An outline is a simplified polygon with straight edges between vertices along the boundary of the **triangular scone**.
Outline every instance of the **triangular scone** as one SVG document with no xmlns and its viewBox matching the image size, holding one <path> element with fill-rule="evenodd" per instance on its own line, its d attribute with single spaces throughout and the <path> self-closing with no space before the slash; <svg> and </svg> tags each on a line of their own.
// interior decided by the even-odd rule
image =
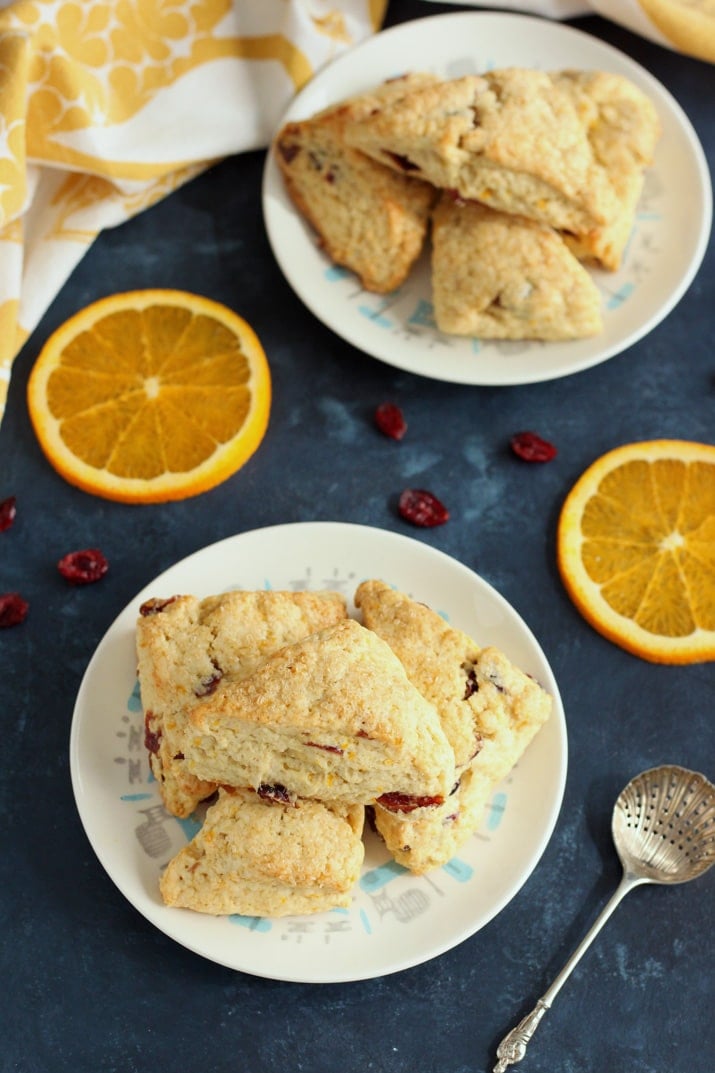
<svg viewBox="0 0 715 1073">
<path fill-rule="evenodd" d="M 160 888 L 165 904 L 216 915 L 229 914 L 270 917 L 321 912 L 350 905 L 352 888 L 358 879 L 365 851 L 361 838 L 364 814 L 362 806 L 330 805 L 314 801 L 298 801 L 291 805 L 262 800 L 253 790 L 220 788 L 217 802 L 209 807 L 202 829 L 168 864 L 160 879 Z"/>
<path fill-rule="evenodd" d="M 445 193 L 434 211 L 432 235 L 432 280 L 434 313 L 437 326 L 444 332 L 486 339 L 564 340 L 593 336 L 602 329 L 601 296 L 593 280 L 556 231 L 549 227 L 523 217 L 497 212 L 477 202 L 464 202 Z"/>
<path fill-rule="evenodd" d="M 375 810 L 376 824 L 393 856 L 402 864 L 420 873 L 445 863 L 480 824 L 484 808 L 494 788 L 511 769 L 551 713 L 552 699 L 535 680 L 514 666 L 503 653 L 492 647 L 480 649 L 476 641 L 450 624 L 437 612 L 377 579 L 360 584 L 354 598 L 367 627 L 380 635 L 398 656 L 413 684 L 436 708 L 459 763 L 458 781 L 441 807 L 400 812 L 378 805 Z"/>
<path fill-rule="evenodd" d="M 145 739 L 153 775 L 157 779 L 164 804 L 171 813 L 182 818 L 191 814 L 197 804 L 215 792 L 215 783 L 198 778 L 187 769 L 183 756 L 187 706 L 214 690 L 224 674 L 249 674 L 270 652 L 347 617 L 345 598 L 335 592 L 234 591 L 202 599 L 187 595 L 148 600 L 142 605 L 136 627 L 136 638 L 140 691 L 145 717 Z"/>
<path fill-rule="evenodd" d="M 485 808 L 498 784 L 510 772 L 548 718 L 551 710 L 551 699 L 538 683 L 515 667 L 503 653 L 493 648 L 483 648 L 468 672 L 471 691 L 469 700 L 474 703 L 482 742 L 481 749 L 462 774 L 453 792 L 438 809 L 419 808 L 407 813 L 397 813 L 379 805 L 375 806 L 375 824 L 388 849 L 399 863 L 418 874 L 445 864 L 478 828 L 483 818 Z"/>
<path fill-rule="evenodd" d="M 607 223 L 583 234 L 563 233 L 564 239 L 579 259 L 593 262 L 609 270 L 617 271 L 633 227 L 636 209 L 643 186 L 645 169 L 652 163 L 661 128 L 659 117 L 651 100 L 629 80 L 616 74 L 601 72 L 565 71 L 559 77 L 560 82 L 572 95 L 580 110 L 591 116 L 588 128 L 590 142 L 596 159 L 604 168 L 616 197 L 617 210 Z"/>
<path fill-rule="evenodd" d="M 404 281 L 422 248 L 429 224 L 429 210 L 436 193 L 429 184 L 394 172 L 347 145 L 345 141 L 346 128 L 384 101 L 398 98 L 410 89 L 435 80 L 431 75 L 411 75 L 385 84 L 372 92 L 327 109 L 308 119 L 287 123 L 278 134 L 275 143 L 275 157 L 291 199 L 320 237 L 321 244 L 331 261 L 355 271 L 366 290 L 382 293 L 393 291 Z"/>
<path fill-rule="evenodd" d="M 501 211 L 524 215 L 580 235 L 613 219 L 618 206 L 604 167 L 596 157 L 589 138 L 589 116 L 557 77 L 538 70 L 509 68 L 464 77 L 421 88 L 403 98 L 376 108 L 346 131 L 347 142 L 384 164 L 411 177 L 424 179 L 439 187 L 457 192 L 464 198 L 480 200 Z"/>
<path fill-rule="evenodd" d="M 367 804 L 390 793 L 438 804 L 449 792 L 455 779 L 454 756 L 441 727 L 437 713 L 410 682 L 400 662 L 385 642 L 354 620 L 348 619 L 270 656 L 250 677 L 237 680 L 225 677 L 213 694 L 196 703 L 189 713 L 193 733 L 186 736 L 186 763 L 198 777 L 226 785 L 252 787 L 265 794 Z"/>
<path fill-rule="evenodd" d="M 470 672 L 480 650 L 471 638 L 450 626 L 440 615 L 380 580 L 369 580 L 360 584 L 355 595 L 355 604 L 360 609 L 365 626 L 377 634 L 387 643 L 403 665 L 411 682 L 436 709 L 446 736 L 454 751 L 457 771 L 467 766 L 482 745 L 477 719 L 478 711 L 472 693 Z"/>
</svg>

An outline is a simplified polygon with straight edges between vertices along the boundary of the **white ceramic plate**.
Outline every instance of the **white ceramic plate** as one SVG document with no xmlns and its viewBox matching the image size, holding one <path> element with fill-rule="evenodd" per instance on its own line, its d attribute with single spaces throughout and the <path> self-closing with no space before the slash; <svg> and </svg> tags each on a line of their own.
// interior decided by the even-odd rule
<svg viewBox="0 0 715 1073">
<path fill-rule="evenodd" d="M 415 965 L 446 951 L 477 931 L 507 904 L 532 872 L 552 833 L 562 799 L 567 761 L 565 721 L 557 686 L 543 653 L 522 619 L 498 593 L 462 564 L 418 541 L 377 529 L 340 523 L 300 523 L 250 531 L 205 548 L 167 570 L 135 597 L 110 627 L 91 660 L 78 693 L 71 732 L 70 761 L 76 803 L 90 843 L 112 880 L 139 912 L 174 940 L 217 963 L 262 977 L 303 982 L 339 982 L 380 976 Z M 482 644 L 497 644 L 516 664 L 539 680 L 554 698 L 554 714 L 493 798 L 482 829 L 446 867 L 420 878 L 391 863 L 382 842 L 368 834 L 365 863 L 351 910 L 273 920 L 241 917 L 216 918 L 163 905 L 157 888 L 161 869 L 197 829 L 197 821 L 179 821 L 165 811 L 149 771 L 143 740 L 143 720 L 136 682 L 134 627 L 140 604 L 147 597 L 189 592 L 201 596 L 236 588 L 330 588 L 344 592 L 350 601 L 359 581 L 377 575 L 439 610 Z"/>
<path fill-rule="evenodd" d="M 652 330 L 680 300 L 698 270 L 708 243 L 712 214 L 712 189 L 703 150 L 686 115 L 666 89 L 643 68 L 614 48 L 576 29 L 544 19 L 520 15 L 467 12 L 426 17 L 383 31 L 330 64 L 296 97 L 283 121 L 304 118 L 333 102 L 409 70 L 430 70 L 444 78 L 510 65 L 548 69 L 573 68 L 608 70 L 628 77 L 651 97 L 662 121 L 662 133 L 653 167 L 648 171 L 634 229 L 619 272 L 592 271 L 603 297 L 604 329 L 596 338 L 556 343 L 485 341 L 446 335 L 434 328 L 428 256 L 426 251 L 405 284 L 391 295 L 379 296 L 363 290 L 352 273 L 333 267 L 319 248 L 315 236 L 288 200 L 272 151 L 267 154 L 263 185 L 264 216 L 270 243 L 285 277 L 306 306 L 337 334 L 366 353 L 396 367 L 436 379 L 475 385 L 507 385 L 549 380 L 582 370 L 619 354 Z"/>
</svg>

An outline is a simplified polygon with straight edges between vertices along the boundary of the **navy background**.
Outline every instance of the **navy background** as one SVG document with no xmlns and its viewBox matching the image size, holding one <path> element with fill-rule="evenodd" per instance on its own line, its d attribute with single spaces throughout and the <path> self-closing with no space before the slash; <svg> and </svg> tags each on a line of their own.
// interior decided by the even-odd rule
<svg viewBox="0 0 715 1073">
<path fill-rule="evenodd" d="M 318 322 L 296 298 L 275 264 L 263 227 L 260 198 L 263 151 L 231 157 L 131 222 L 100 236 L 53 304 L 15 364 L 7 412 L 0 428 L 0 497 L 18 496 L 17 522 L 1 538 L 0 591 L 21 590 L 32 606 L 24 626 L 0 633 L 0 717 L 2 721 L 0 903 L 3 1024 L 0 1070 L 38 1073 L 167 1069 L 285 1073 L 465 1073 L 492 1069 L 496 1043 L 546 988 L 617 882 L 621 871 L 609 838 L 612 803 L 626 780 L 644 767 L 672 761 L 713 774 L 714 666 L 662 667 L 640 661 L 601 638 L 580 618 L 563 591 L 554 562 L 555 524 L 566 490 L 594 458 L 620 443 L 663 436 L 712 442 L 715 425 L 715 260 L 711 243 L 700 273 L 679 305 L 646 339 L 601 366 L 553 382 L 505 388 L 463 387 L 414 377 L 363 355 Z M 191 954 L 148 924 L 116 890 L 92 852 L 75 809 L 68 770 L 68 741 L 75 694 L 94 647 L 124 605 L 160 571 L 209 542 L 259 526 L 321 518 L 363 523 L 406 533 L 453 555 L 492 583 L 524 617 L 545 650 L 561 688 L 569 730 L 569 770 L 564 803 L 553 838 L 532 877 L 500 916 L 459 947 L 421 966 L 381 979 L 335 986 L 286 984 L 236 973 Z M 193 289 L 226 303 L 250 320 L 266 348 L 274 380 L 271 426 L 257 455 L 218 489 L 186 502 L 137 508 L 103 501 L 69 487 L 46 463 L 30 429 L 25 402 L 26 377 L 48 333 L 84 304 L 113 291 L 154 286 Z M 544 1020 L 521 1068 L 530 1073 L 706 1073 L 713 1057 L 713 883 L 710 875 L 689 887 L 639 889 L 624 902 Z M 624 50 L 660 79 L 689 114 L 711 163 L 715 151 L 714 68 L 648 43 L 597 16 L 573 24 Z M 395 514 L 396 496 L 408 484 L 431 488 L 449 504 L 453 519 L 438 530 L 414 530 Z M 104 549 L 112 568 L 99 586 L 70 589 L 54 565 L 67 550 L 94 545 Z M 559 446 L 558 458 L 547 466 L 520 465 L 508 452 L 510 434 L 533 427 Z M 377 403 L 399 401 L 409 418 L 409 434 L 399 446 L 381 436 L 370 421 Z M 460 8 L 410 0 L 391 0 L 386 25 Z"/>
</svg>

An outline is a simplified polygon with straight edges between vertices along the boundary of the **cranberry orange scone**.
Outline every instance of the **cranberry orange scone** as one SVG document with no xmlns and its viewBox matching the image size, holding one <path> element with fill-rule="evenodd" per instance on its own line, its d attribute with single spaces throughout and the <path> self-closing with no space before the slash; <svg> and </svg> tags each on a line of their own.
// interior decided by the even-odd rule
<svg viewBox="0 0 715 1073">
<path fill-rule="evenodd" d="M 467 76 L 418 89 L 403 98 L 387 103 L 351 125 L 346 132 L 347 142 L 394 170 L 454 191 L 466 199 L 476 199 L 502 211 L 519 214 L 579 234 L 605 224 L 616 212 L 615 196 L 605 170 L 596 157 L 589 139 L 587 123 L 572 95 L 557 78 L 538 70 L 511 68 Z"/>
<path fill-rule="evenodd" d="M 347 145 L 345 138 L 347 128 L 382 102 L 399 98 L 411 89 L 434 80 L 431 75 L 411 75 L 385 84 L 370 93 L 341 103 L 305 120 L 287 123 L 278 134 L 274 147 L 275 157 L 291 199 L 319 236 L 322 247 L 332 261 L 355 272 L 367 290 L 386 294 L 401 285 L 421 251 L 428 228 L 428 216 L 435 192 L 427 183 L 394 172 Z"/>
<path fill-rule="evenodd" d="M 503 653 L 494 648 L 480 648 L 472 638 L 447 623 L 437 612 L 378 581 L 367 581 L 358 588 L 355 599 L 367 624 L 388 642 L 403 664 L 411 681 L 436 707 L 450 740 L 478 735 L 479 749 L 461 769 L 451 793 L 440 807 L 428 809 L 419 807 L 399 813 L 378 802 L 375 808 L 375 825 L 395 859 L 414 872 L 423 872 L 446 863 L 477 829 L 494 788 L 507 775 L 551 714 L 551 698 L 536 681 L 514 666 Z"/>
<path fill-rule="evenodd" d="M 475 201 L 463 201 L 445 193 L 434 211 L 432 234 L 432 284 L 435 321 L 442 332 L 488 339 L 511 339 L 562 340 L 595 336 L 602 328 L 601 295 L 590 275 L 553 228 L 521 216 L 498 212 Z"/>
<path fill-rule="evenodd" d="M 184 736 L 187 707 L 216 688 L 224 674 L 248 674 L 274 650 L 347 617 L 344 597 L 334 592 L 235 591 L 202 599 L 187 595 L 148 600 L 142 605 L 136 627 L 139 685 L 145 717 L 145 737 L 152 769 L 166 807 L 174 816 L 187 817 L 200 802 L 216 790 L 215 783 L 198 778 L 188 770 L 184 760 Z"/>
<path fill-rule="evenodd" d="M 565 71 L 554 77 L 572 97 L 588 125 L 588 137 L 596 159 L 605 169 L 616 199 L 615 211 L 607 223 L 580 234 L 564 232 L 563 237 L 577 257 L 613 271 L 619 268 L 626 245 L 632 231 L 638 202 L 642 191 L 646 169 L 652 162 L 661 131 L 660 119 L 651 100 L 629 80 L 619 75 L 603 72 Z"/>
<path fill-rule="evenodd" d="M 290 800 L 296 797 L 365 804 L 390 794 L 427 804 L 439 803 L 448 795 L 455 778 L 454 754 L 444 734 L 437 713 L 412 684 L 390 646 L 351 618 L 272 654 L 249 678 L 225 677 L 210 696 L 196 701 L 189 711 L 191 733 L 187 734 L 185 757 L 190 770 L 200 778 L 226 785 L 255 788 L 262 794 Z"/>
<path fill-rule="evenodd" d="M 220 788 L 216 803 L 208 808 L 202 829 L 168 864 L 160 879 L 160 888 L 165 904 L 216 915 L 229 914 L 269 917 L 321 912 L 350 905 L 352 889 L 358 879 L 364 855 L 362 833 L 364 808 L 352 805 L 330 805 L 315 801 L 297 801 L 289 805 L 261 799 L 253 790 Z"/>
</svg>

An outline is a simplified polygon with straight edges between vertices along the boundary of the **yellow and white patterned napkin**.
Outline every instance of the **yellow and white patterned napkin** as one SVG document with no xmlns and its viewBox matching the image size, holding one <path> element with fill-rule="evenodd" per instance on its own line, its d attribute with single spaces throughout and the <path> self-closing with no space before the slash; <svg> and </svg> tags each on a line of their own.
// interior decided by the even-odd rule
<svg viewBox="0 0 715 1073">
<path fill-rule="evenodd" d="M 388 0 L 20 0 L 0 2 L 0 417 L 3 411 L 13 359 L 79 260 L 102 229 L 119 224 L 154 203 L 225 155 L 265 146 L 291 97 L 326 63 L 379 28 Z"/>
</svg>

